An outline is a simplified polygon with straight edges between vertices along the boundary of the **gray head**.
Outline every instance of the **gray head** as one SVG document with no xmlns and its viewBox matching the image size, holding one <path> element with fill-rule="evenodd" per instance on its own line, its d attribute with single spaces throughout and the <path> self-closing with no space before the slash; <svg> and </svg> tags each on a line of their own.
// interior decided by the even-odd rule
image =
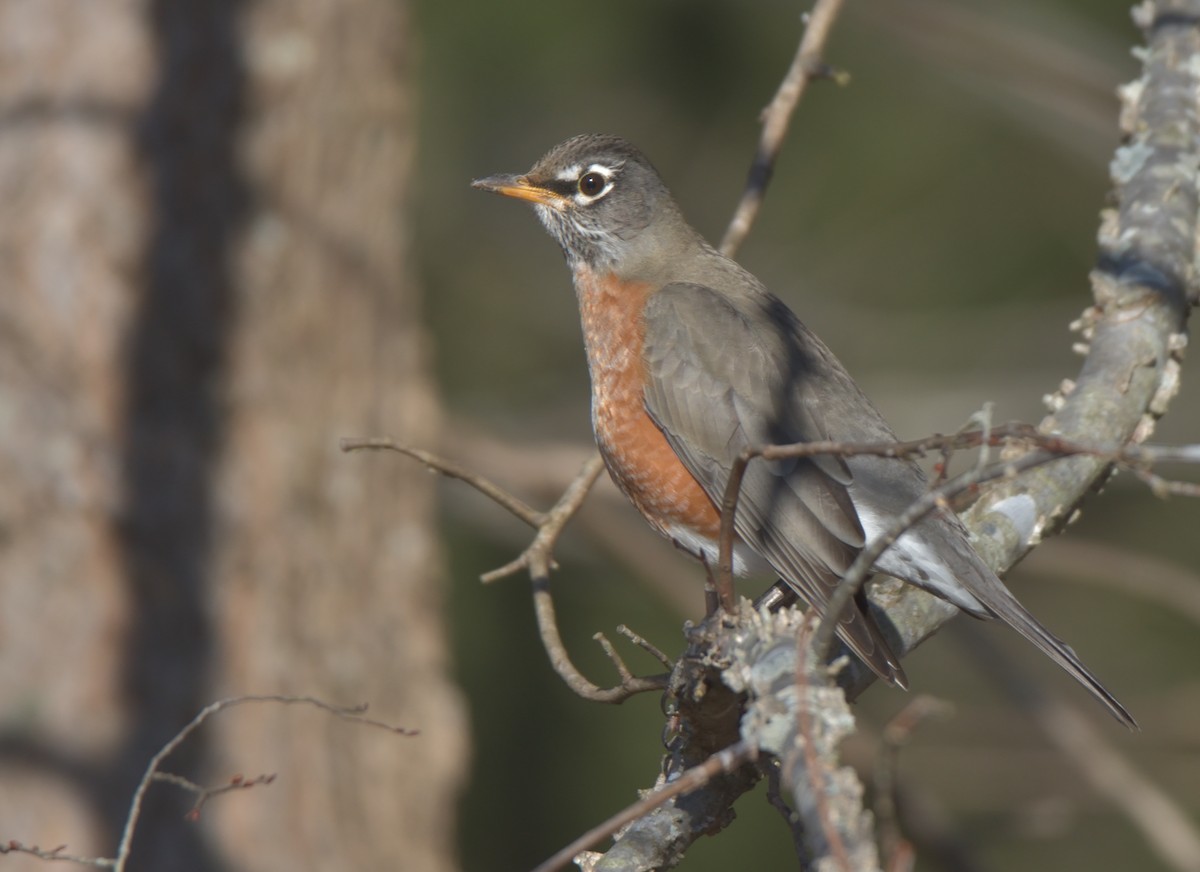
<svg viewBox="0 0 1200 872">
<path fill-rule="evenodd" d="M 658 174 L 644 155 L 630 143 L 616 136 L 587 134 L 574 137 L 554 147 L 525 174 L 492 176 L 472 182 L 475 187 L 532 202 L 543 225 L 561 246 L 572 269 L 580 265 L 611 268 L 635 254 L 653 240 L 643 238 L 652 224 L 657 232 L 691 234 Z"/>
</svg>

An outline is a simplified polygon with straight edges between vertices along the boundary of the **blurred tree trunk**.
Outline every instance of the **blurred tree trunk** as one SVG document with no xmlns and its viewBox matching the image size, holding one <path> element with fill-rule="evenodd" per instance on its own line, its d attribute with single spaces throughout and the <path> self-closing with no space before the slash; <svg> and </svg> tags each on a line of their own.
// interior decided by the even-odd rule
<svg viewBox="0 0 1200 872">
<path fill-rule="evenodd" d="M 311 694 L 340 703 L 370 702 L 375 716 L 423 730 L 415 739 L 372 731 L 304 709 L 258 706 L 225 713 L 170 761 L 167 768 L 210 783 L 238 773 L 277 772 L 275 785 L 211 803 L 199 825 L 182 821 L 191 799 L 164 785 L 152 787 L 135 847 L 134 869 L 452 869 L 453 807 L 465 766 L 465 719 L 447 673 L 439 555 L 430 524 L 433 497 L 428 476 L 391 458 L 340 456 L 336 439 L 354 433 L 403 432 L 419 443 L 435 442 L 438 408 L 426 371 L 417 297 L 406 262 L 406 202 L 414 140 L 408 7 L 397 0 L 259 0 L 163 0 L 81 4 L 67 0 L 0 0 L 0 32 L 18 34 L 0 49 L 0 189 L 7 214 L 0 227 L 0 513 L 0 805 L 1 837 L 111 855 L 135 783 L 150 756 L 210 698 L 245 693 Z M 44 867 L 9 857 L 5 868 Z"/>
</svg>

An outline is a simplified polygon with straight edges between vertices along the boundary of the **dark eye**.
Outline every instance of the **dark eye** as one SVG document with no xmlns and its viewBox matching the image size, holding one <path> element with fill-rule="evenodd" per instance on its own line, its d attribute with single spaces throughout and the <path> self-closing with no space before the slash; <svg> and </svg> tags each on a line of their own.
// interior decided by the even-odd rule
<svg viewBox="0 0 1200 872">
<path fill-rule="evenodd" d="M 604 188 L 607 183 L 606 177 L 600 173 L 596 172 L 588 172 L 579 178 L 578 187 L 579 191 L 586 196 L 594 196 L 600 193 Z"/>
</svg>

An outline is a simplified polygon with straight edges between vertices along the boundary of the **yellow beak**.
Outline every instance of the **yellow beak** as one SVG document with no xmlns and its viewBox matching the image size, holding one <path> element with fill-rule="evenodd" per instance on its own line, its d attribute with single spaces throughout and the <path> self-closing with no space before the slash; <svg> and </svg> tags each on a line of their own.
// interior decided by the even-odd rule
<svg viewBox="0 0 1200 872">
<path fill-rule="evenodd" d="M 472 181 L 472 187 L 531 202 L 560 208 L 564 199 L 561 194 L 533 184 L 526 176 L 520 175 L 500 174 Z"/>
</svg>

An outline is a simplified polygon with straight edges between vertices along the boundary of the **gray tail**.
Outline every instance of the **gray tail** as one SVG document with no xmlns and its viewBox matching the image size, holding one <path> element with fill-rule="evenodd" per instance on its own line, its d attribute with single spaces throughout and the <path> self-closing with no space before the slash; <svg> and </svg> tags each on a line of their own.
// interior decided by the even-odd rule
<svg viewBox="0 0 1200 872">
<path fill-rule="evenodd" d="M 1074 678 L 1105 706 L 1115 718 L 1131 730 L 1138 730 L 1139 726 L 1134 718 L 1113 695 L 1080 660 L 1071 647 L 1055 636 L 1025 609 L 997 579 L 1000 591 L 992 590 L 989 584 L 985 599 L 978 587 L 972 590 L 990 611 L 1014 629 Z"/>
</svg>

